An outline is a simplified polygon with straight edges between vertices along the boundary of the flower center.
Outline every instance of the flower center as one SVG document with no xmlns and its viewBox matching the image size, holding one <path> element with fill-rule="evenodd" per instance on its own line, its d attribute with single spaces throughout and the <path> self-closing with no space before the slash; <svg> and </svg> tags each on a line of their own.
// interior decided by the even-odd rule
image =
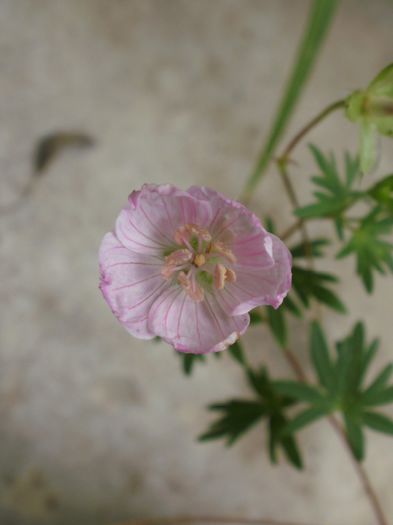
<svg viewBox="0 0 393 525">
<path fill-rule="evenodd" d="M 191 298 L 197 302 L 203 301 L 205 292 L 215 289 L 219 290 L 224 288 L 226 282 L 236 282 L 236 273 L 230 266 L 236 262 L 236 258 L 228 245 L 222 241 L 214 240 L 209 231 L 191 223 L 180 227 L 175 234 L 174 239 L 177 246 L 165 258 L 161 273 L 165 279 L 177 282 L 187 293 Z"/>
</svg>

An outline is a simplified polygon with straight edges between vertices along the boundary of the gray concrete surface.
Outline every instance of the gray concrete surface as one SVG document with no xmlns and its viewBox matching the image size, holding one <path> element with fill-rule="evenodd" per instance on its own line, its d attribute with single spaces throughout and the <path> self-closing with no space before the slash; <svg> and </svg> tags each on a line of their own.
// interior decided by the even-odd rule
<svg viewBox="0 0 393 525">
<path fill-rule="evenodd" d="M 13 201 L 30 176 L 32 147 L 43 134 L 60 129 L 82 129 L 96 137 L 97 146 L 86 152 L 67 152 L 55 161 L 32 195 L 16 212 L 0 218 L 1 277 L 0 356 L 0 517 L 1 525 L 44 524 L 108 524 L 127 517 L 187 514 L 236 514 L 250 517 L 269 516 L 325 525 L 372 525 L 371 510 L 344 450 L 325 421 L 300 434 L 308 469 L 300 475 L 283 462 L 272 468 L 263 450 L 264 430 L 258 426 L 232 449 L 225 449 L 221 443 L 199 444 L 194 439 L 208 425 L 207 403 L 248 392 L 240 372 L 229 359 L 209 359 L 209 366 L 200 366 L 191 380 L 182 376 L 175 353 L 165 345 L 134 340 L 116 323 L 97 290 L 97 251 L 102 235 L 110 228 L 128 193 L 145 181 L 181 184 L 207 184 L 235 198 L 250 170 L 270 121 L 300 36 L 309 3 L 302 0 L 111 0 L 0 0 L 0 206 Z M 364 84 L 393 58 L 393 4 L 388 0 L 345 0 L 287 135 L 327 103 Z M 342 336 L 358 317 L 366 320 L 370 336 L 382 335 L 381 363 L 391 358 L 392 279 L 378 280 L 375 297 L 369 298 L 352 274 L 353 260 L 341 262 L 326 261 L 323 266 L 338 268 L 342 276 L 341 293 L 353 312 L 344 318 L 326 311 L 325 322 L 332 337 Z M 388 515 L 393 519 L 393 447 L 390 439 L 369 432 L 366 465 Z M 272 214 L 282 228 L 289 222 L 284 193 L 273 169 L 254 199 L 253 207 L 262 214 Z M 311 136 L 328 149 L 354 148 L 357 140 L 353 127 L 337 114 Z M 262 335 L 252 330 L 243 338 L 255 362 L 267 362 L 275 373 L 287 373 L 287 366 L 264 327 Z M 295 154 L 299 164 L 293 172 L 303 202 L 310 192 L 306 176 L 313 167 L 304 146 Z M 392 144 L 385 141 L 381 170 L 392 170 Z M 303 357 L 305 334 L 297 330 L 291 343 Z"/>
</svg>

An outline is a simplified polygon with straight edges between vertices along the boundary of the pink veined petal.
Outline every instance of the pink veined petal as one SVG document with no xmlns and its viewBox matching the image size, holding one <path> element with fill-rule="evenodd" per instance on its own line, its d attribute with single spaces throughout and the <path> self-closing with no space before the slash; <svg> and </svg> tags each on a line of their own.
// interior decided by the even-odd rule
<svg viewBox="0 0 393 525">
<path fill-rule="evenodd" d="M 266 232 L 263 228 L 258 218 L 240 202 L 232 200 L 215 191 L 205 187 L 196 187 L 194 186 L 189 188 L 188 192 L 196 198 L 198 198 L 201 202 L 208 201 L 212 209 L 213 217 L 209 226 L 209 230 L 216 240 L 220 240 L 225 241 L 229 235 L 234 238 L 248 236 L 257 233 Z"/>
<path fill-rule="evenodd" d="M 107 233 L 104 238 L 101 245 L 99 254 L 100 268 L 100 288 L 106 301 L 115 315 L 123 326 L 132 334 L 140 338 L 149 339 L 156 335 L 147 328 L 147 319 L 149 310 L 153 302 L 168 286 L 161 274 L 162 263 L 156 257 L 145 254 L 139 254 L 124 247 L 112 233 Z"/>
<path fill-rule="evenodd" d="M 249 315 L 229 316 L 213 295 L 207 293 L 203 302 L 195 302 L 179 287 L 174 287 L 162 296 L 157 298 L 150 311 L 148 325 L 149 329 L 172 345 L 178 351 L 190 353 L 209 353 L 223 350 L 236 341 L 245 331 L 249 324 Z"/>
<path fill-rule="evenodd" d="M 194 223 L 200 226 L 208 225 L 211 218 L 211 208 L 208 202 L 202 203 L 187 193 L 182 191 L 171 185 L 144 185 L 140 192 L 134 192 L 130 195 L 128 204 L 121 212 L 116 223 L 116 235 L 123 245 L 137 252 L 158 255 L 162 255 L 168 247 L 174 246 L 174 234 L 180 226 L 190 223 Z"/>
<path fill-rule="evenodd" d="M 262 264 L 258 267 L 259 255 L 250 256 L 250 265 L 233 265 L 237 278 L 236 282 L 227 284 L 224 289 L 219 292 L 221 298 L 225 305 L 226 310 L 229 315 L 239 315 L 249 311 L 256 306 L 265 305 L 270 305 L 277 309 L 287 294 L 291 286 L 291 257 L 290 253 L 282 241 L 270 233 L 271 242 L 272 264 L 267 266 L 262 259 Z"/>
</svg>

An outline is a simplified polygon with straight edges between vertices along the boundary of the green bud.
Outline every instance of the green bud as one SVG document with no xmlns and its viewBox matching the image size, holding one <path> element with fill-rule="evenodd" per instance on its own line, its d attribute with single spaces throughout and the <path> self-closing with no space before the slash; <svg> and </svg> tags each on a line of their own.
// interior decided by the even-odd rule
<svg viewBox="0 0 393 525">
<path fill-rule="evenodd" d="M 368 172 L 374 167 L 377 157 L 377 134 L 388 136 L 393 136 L 393 63 L 381 71 L 365 90 L 358 90 L 352 93 L 346 100 L 346 112 L 347 116 L 351 121 L 359 123 L 361 127 L 360 162 L 360 167 L 364 173 Z"/>
<path fill-rule="evenodd" d="M 393 174 L 387 176 L 381 180 L 368 190 L 367 193 L 381 205 L 386 208 L 393 213 Z"/>
</svg>

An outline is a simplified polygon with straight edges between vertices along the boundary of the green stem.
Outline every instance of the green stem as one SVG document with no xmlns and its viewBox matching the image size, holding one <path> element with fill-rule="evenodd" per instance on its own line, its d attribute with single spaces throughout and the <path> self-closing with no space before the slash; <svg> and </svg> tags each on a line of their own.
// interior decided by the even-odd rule
<svg viewBox="0 0 393 525">
<path fill-rule="evenodd" d="M 284 241 L 291 237 L 291 236 L 299 230 L 302 225 L 304 221 L 303 219 L 299 219 L 289 227 L 282 233 L 278 235 L 281 240 Z"/>
<path fill-rule="evenodd" d="M 290 155 L 299 142 L 315 127 L 333 112 L 344 107 L 345 107 L 345 99 L 342 99 L 331 104 L 325 108 L 308 122 L 305 126 L 304 125 L 289 143 L 277 160 L 278 163 L 285 167 L 288 162 Z M 258 161 L 253 173 L 245 187 L 241 200 L 246 203 L 249 201 L 256 188 L 256 186 L 263 174 L 265 168 L 264 164 Z"/>
<path fill-rule="evenodd" d="M 277 163 L 279 171 L 281 177 L 286 191 L 293 208 L 296 209 L 299 207 L 299 202 L 294 188 L 290 180 L 287 170 L 287 161 L 279 159 Z M 305 221 L 300 221 L 298 224 L 301 231 L 303 240 L 305 247 L 307 260 L 308 260 L 310 268 L 314 267 L 312 255 L 311 244 L 310 240 L 306 226 Z"/>
<path fill-rule="evenodd" d="M 285 149 L 283 153 L 279 158 L 280 161 L 285 163 L 288 162 L 290 155 L 298 143 L 315 127 L 328 116 L 336 110 L 341 109 L 345 107 L 345 99 L 342 99 L 331 104 L 324 109 L 307 123 L 294 137 L 289 143 Z"/>
</svg>

